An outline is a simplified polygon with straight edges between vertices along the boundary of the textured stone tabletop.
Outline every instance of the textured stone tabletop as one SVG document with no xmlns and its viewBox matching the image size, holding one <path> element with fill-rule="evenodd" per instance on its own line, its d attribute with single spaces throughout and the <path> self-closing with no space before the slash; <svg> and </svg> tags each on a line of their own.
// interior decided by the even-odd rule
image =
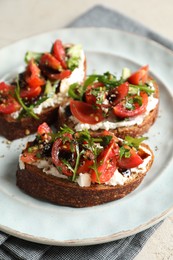
<svg viewBox="0 0 173 260">
<path fill-rule="evenodd" d="M 146 26 L 165 37 L 173 41 L 173 31 L 172 27 L 173 23 L 173 0 L 167 0 L 163 1 L 159 0 L 142 1 L 136 0 L 131 1 L 125 0 L 107 0 L 106 2 L 102 0 L 89 0 L 85 1 L 77 0 L 43 0 L 0 0 L 0 48 L 20 39 L 45 32 L 55 30 L 65 26 L 90 8 L 97 4 L 102 4 L 113 9 L 125 14 Z M 135 259 L 138 260 L 152 260 L 173 259 L 173 216 L 169 216 L 151 237 Z"/>
</svg>

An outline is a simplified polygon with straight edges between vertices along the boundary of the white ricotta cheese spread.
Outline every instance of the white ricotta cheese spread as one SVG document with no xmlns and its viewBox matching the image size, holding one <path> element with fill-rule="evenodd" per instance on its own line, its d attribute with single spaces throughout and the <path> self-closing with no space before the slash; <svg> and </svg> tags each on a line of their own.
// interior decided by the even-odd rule
<svg viewBox="0 0 173 260">
<path fill-rule="evenodd" d="M 148 99 L 148 104 L 145 113 L 134 117 L 129 118 L 128 120 L 116 121 L 111 121 L 105 120 L 96 124 L 93 125 L 93 124 L 80 123 L 74 116 L 70 116 L 70 120 L 75 124 L 75 130 L 77 131 L 81 131 L 85 129 L 89 129 L 95 131 L 96 131 L 99 129 L 104 129 L 106 130 L 115 129 L 119 127 L 126 127 L 131 126 L 136 124 L 139 125 L 143 122 L 144 118 L 155 108 L 158 102 L 158 99 L 153 97 L 151 94 Z"/>
</svg>

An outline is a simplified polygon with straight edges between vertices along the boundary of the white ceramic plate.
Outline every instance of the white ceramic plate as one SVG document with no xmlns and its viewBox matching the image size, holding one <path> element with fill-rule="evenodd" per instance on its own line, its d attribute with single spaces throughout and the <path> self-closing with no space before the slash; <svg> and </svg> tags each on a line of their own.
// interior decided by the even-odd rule
<svg viewBox="0 0 173 260">
<path fill-rule="evenodd" d="M 15 74 L 24 63 L 23 59 L 25 52 L 29 50 L 38 51 L 48 51 L 55 39 L 60 38 L 64 43 L 68 42 L 73 43 L 81 43 L 86 52 L 88 64 L 88 72 L 90 73 L 94 71 L 101 72 L 109 71 L 120 74 L 123 67 L 130 67 L 133 71 L 142 65 L 149 64 L 151 72 L 158 78 L 161 93 L 160 110 L 158 119 L 147 135 L 149 138 L 150 147 L 155 151 L 155 161 L 153 166 L 139 188 L 128 196 L 120 200 L 102 205 L 88 208 L 78 209 L 53 205 L 46 202 L 40 201 L 26 195 L 16 187 L 15 180 L 15 173 L 19 154 L 27 138 L 8 144 L 4 138 L 0 137 L 0 207 L 1 211 L 0 224 L 0 229 L 5 232 L 24 239 L 47 244 L 58 245 L 85 245 L 101 243 L 118 239 L 134 234 L 151 226 L 167 216 L 173 210 L 173 187 L 172 189 L 173 177 L 172 171 L 173 165 L 172 157 L 173 145 L 172 141 L 173 127 L 172 121 L 173 117 L 173 104 L 171 94 L 173 91 L 173 53 L 153 42 L 137 36 L 123 32 L 109 29 L 81 28 L 83 29 L 64 29 L 23 40 L 0 50 L 0 59 L 1 63 L 0 78 L 8 74 Z"/>
</svg>

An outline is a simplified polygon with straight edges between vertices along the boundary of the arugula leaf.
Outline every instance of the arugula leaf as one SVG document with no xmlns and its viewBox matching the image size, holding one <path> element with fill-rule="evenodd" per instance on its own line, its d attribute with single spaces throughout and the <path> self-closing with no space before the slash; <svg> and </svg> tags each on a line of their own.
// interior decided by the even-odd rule
<svg viewBox="0 0 173 260">
<path fill-rule="evenodd" d="M 146 137 L 134 138 L 130 136 L 126 136 L 124 140 L 125 140 L 125 144 L 129 145 L 128 146 L 136 148 L 138 150 L 141 143 L 142 142 L 144 142 L 142 141 L 149 139 Z"/>
<path fill-rule="evenodd" d="M 94 75 L 91 75 L 85 80 L 84 85 L 84 89 L 85 89 L 90 85 L 91 85 L 98 79 L 98 75 L 92 74 Z"/>
<path fill-rule="evenodd" d="M 119 150 L 120 160 L 122 157 L 129 158 L 131 156 L 130 151 L 130 149 L 126 148 L 123 146 L 121 146 Z"/>
<path fill-rule="evenodd" d="M 82 100 L 83 94 L 84 93 L 83 86 L 78 84 L 79 83 L 74 83 L 70 85 L 68 92 L 68 96 L 71 97 L 76 100 Z"/>
<path fill-rule="evenodd" d="M 139 95 L 140 91 L 143 91 L 149 95 L 150 95 L 155 92 L 152 88 L 151 90 L 151 87 L 147 85 L 134 85 L 130 84 L 129 87 L 129 94 L 134 95 L 132 94 L 136 94 Z"/>
</svg>

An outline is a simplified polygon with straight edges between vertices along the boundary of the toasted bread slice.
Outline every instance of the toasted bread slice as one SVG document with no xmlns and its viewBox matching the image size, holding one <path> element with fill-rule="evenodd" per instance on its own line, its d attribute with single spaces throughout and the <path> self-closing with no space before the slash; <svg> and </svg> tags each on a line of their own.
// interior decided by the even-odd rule
<svg viewBox="0 0 173 260">
<path fill-rule="evenodd" d="M 100 184 L 94 183 L 87 187 L 83 186 L 79 186 L 79 184 L 71 181 L 67 179 L 58 177 L 58 176 L 46 173 L 46 166 L 43 166 L 43 168 L 37 167 L 37 165 L 25 163 L 20 163 L 16 174 L 17 184 L 18 187 L 31 196 L 36 198 L 60 205 L 80 208 L 98 205 L 120 199 L 124 197 L 136 189 L 142 181 L 149 170 L 150 169 L 154 159 L 153 153 L 149 146 L 145 144 L 141 144 L 139 151 L 142 154 L 144 154 L 144 164 L 140 169 L 140 165 L 136 168 L 131 168 L 131 175 L 124 179 L 123 183 L 117 183 L 112 184 L 112 182 L 105 184 Z"/>
</svg>

